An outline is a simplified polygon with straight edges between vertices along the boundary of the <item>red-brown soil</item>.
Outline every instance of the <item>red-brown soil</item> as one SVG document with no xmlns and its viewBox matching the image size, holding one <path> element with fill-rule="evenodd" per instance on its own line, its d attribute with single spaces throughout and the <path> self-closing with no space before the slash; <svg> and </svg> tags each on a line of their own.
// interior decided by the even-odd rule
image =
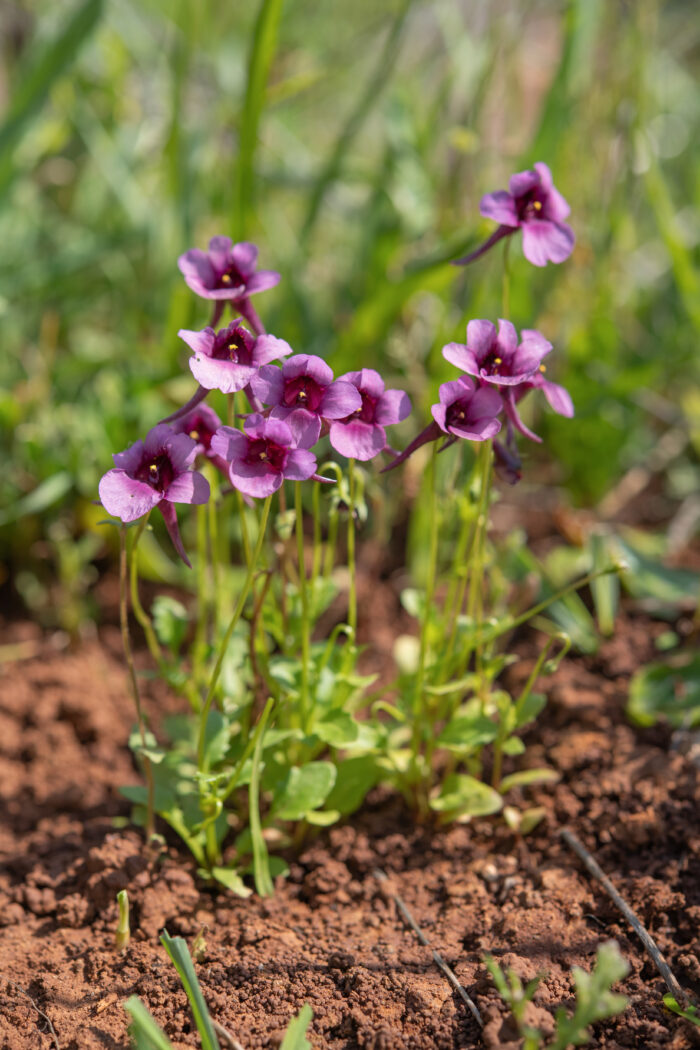
<svg viewBox="0 0 700 1050">
<path fill-rule="evenodd" d="M 664 986 L 647 955 L 614 907 L 556 835 L 567 824 L 589 846 L 657 940 L 682 985 L 696 998 L 700 990 L 700 838 L 697 771 L 689 758 L 672 750 L 670 734 L 662 728 L 641 732 L 628 725 L 623 710 L 630 673 L 655 655 L 652 636 L 664 627 L 628 613 L 597 657 L 573 658 L 544 684 L 550 701 L 518 764 L 554 766 L 562 781 L 513 801 L 546 806 L 547 817 L 531 836 L 519 841 L 497 818 L 439 831 L 416 826 L 399 801 L 377 791 L 354 819 L 317 837 L 291 864 L 291 874 L 272 900 L 234 898 L 200 881 L 189 858 L 173 844 L 156 860 L 147 859 L 139 831 L 115 827 L 114 819 L 129 814 L 117 788 L 136 779 L 125 742 L 132 715 L 114 627 L 75 652 L 58 653 L 28 626 L 24 637 L 37 640 L 36 655 L 0 668 L 0 850 L 5 861 L 0 887 L 0 1045 L 5 1050 L 128 1048 L 123 1000 L 134 993 L 142 997 L 177 1048 L 199 1046 L 180 983 L 157 938 L 163 926 L 191 942 L 205 923 L 207 951 L 196 969 L 213 1016 L 248 1049 L 278 1046 L 287 1020 L 307 1001 L 315 1011 L 309 1037 L 316 1048 L 383 1050 L 517 1047 L 517 1041 L 482 961 L 487 951 L 526 979 L 545 972 L 529 1019 L 550 1031 L 556 1006 L 572 1003 L 571 966 L 591 967 L 599 942 L 615 937 L 632 969 L 620 987 L 631 1002 L 624 1015 L 595 1027 L 592 1046 L 682 1049 L 700 1044 L 695 1028 L 663 1009 Z M 396 912 L 394 904 L 372 873 L 382 867 L 434 946 L 452 966 L 485 1017 L 483 1033 Z M 132 904 L 132 943 L 123 956 L 112 949 L 117 891 L 125 886 Z M 532 653 L 525 644 L 517 676 L 527 673 Z M 3 640 L 20 637 L 16 627 Z"/>
</svg>

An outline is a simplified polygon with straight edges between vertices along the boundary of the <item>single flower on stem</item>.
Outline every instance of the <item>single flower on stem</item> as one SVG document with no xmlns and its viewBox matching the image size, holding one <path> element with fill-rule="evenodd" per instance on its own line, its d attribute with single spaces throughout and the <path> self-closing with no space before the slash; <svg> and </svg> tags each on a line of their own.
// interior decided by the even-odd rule
<svg viewBox="0 0 700 1050">
<path fill-rule="evenodd" d="M 197 295 L 209 300 L 229 300 L 233 303 L 246 299 L 252 294 L 275 287 L 280 282 L 280 273 L 268 270 L 256 271 L 258 249 L 253 243 L 243 242 L 234 245 L 230 237 L 218 236 L 210 240 L 207 253 L 198 249 L 190 249 L 178 258 L 178 266 L 188 285 Z"/>
<path fill-rule="evenodd" d="M 412 409 L 410 399 L 404 391 L 393 389 L 386 390 L 384 382 L 379 373 L 372 369 L 363 369 L 340 376 L 338 381 L 349 383 L 358 391 L 362 402 L 360 407 L 344 418 L 334 420 L 330 425 L 329 438 L 334 449 L 347 458 L 368 461 L 386 448 L 386 426 L 398 423 L 407 417 Z"/>
<path fill-rule="evenodd" d="M 362 408 L 362 398 L 358 390 L 352 383 L 342 380 L 334 380 L 332 370 L 323 359 L 314 355 L 298 354 L 285 361 L 281 368 L 273 366 L 263 366 L 250 382 L 252 393 L 265 404 L 273 406 L 270 414 L 272 418 L 284 420 L 294 413 L 298 425 L 303 425 L 308 432 L 304 440 L 304 447 L 310 447 L 319 439 L 323 422 L 343 419 Z"/>
<path fill-rule="evenodd" d="M 489 385 L 504 386 L 518 386 L 537 372 L 544 357 L 552 351 L 552 345 L 537 330 L 522 330 L 520 344 L 515 328 L 510 321 L 500 319 L 498 333 L 492 322 L 485 320 L 472 320 L 467 324 L 467 344 L 449 343 L 441 350 L 445 359 L 463 371 Z"/>
<path fill-rule="evenodd" d="M 474 441 L 484 441 L 494 437 L 501 430 L 501 422 L 496 418 L 503 408 L 503 403 L 498 391 L 484 387 L 477 387 L 470 378 L 464 377 L 442 384 L 439 389 L 439 402 L 432 406 L 431 410 L 434 420 L 442 431 L 449 434 L 454 438 L 462 438 Z"/>
<path fill-rule="evenodd" d="M 174 503 L 203 504 L 208 501 L 210 492 L 208 481 L 198 472 L 190 469 L 197 453 L 197 443 L 185 433 L 177 433 L 167 424 L 158 424 L 149 432 L 144 440 L 139 440 L 126 450 L 113 456 L 115 467 L 104 475 L 99 484 L 100 499 L 107 512 L 127 523 L 137 520 L 156 507 L 161 511 L 170 537 L 177 552 L 186 564 L 191 567 L 181 540 Z"/>
<path fill-rule="evenodd" d="M 454 265 L 466 265 L 484 254 L 499 241 L 521 229 L 523 233 L 523 252 L 527 260 L 539 268 L 550 262 L 561 263 L 571 255 L 575 242 L 575 236 L 570 226 L 564 222 L 570 212 L 569 205 L 553 184 L 551 172 L 546 164 L 539 162 L 534 165 L 534 169 L 518 173 L 511 177 L 508 191 L 502 190 L 481 197 L 480 212 L 484 216 L 501 224 L 488 240 L 476 250 L 455 261 Z"/>
<path fill-rule="evenodd" d="M 215 453 L 228 462 L 231 484 L 243 494 L 259 498 L 267 497 L 280 488 L 284 480 L 306 480 L 315 476 L 317 464 L 316 457 L 308 449 L 309 433 L 305 426 L 292 418 L 287 421 L 273 418 L 266 419 L 259 414 L 252 414 L 245 419 L 244 432 L 223 425 L 214 436 L 211 447 Z"/>
<path fill-rule="evenodd" d="M 244 389 L 262 366 L 290 355 L 292 350 L 288 343 L 271 335 L 254 336 L 240 323 L 242 319 L 238 318 L 217 332 L 210 327 L 197 331 L 181 329 L 178 334 L 194 353 L 189 362 L 190 370 L 201 386 L 208 390 L 217 389 L 228 395 Z"/>
</svg>

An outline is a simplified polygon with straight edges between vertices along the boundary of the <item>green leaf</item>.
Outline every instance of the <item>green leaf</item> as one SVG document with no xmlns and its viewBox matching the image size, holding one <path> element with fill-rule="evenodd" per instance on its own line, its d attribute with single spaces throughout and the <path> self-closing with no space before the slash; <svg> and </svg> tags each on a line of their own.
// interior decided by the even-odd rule
<svg viewBox="0 0 700 1050">
<path fill-rule="evenodd" d="M 323 741 L 333 747 L 342 748 L 356 741 L 359 733 L 358 726 L 351 714 L 345 711 L 337 710 L 325 714 L 321 721 L 314 723 L 313 732 Z"/>
<path fill-rule="evenodd" d="M 682 1008 L 678 1003 L 674 996 L 668 993 L 663 996 L 663 1002 L 666 1007 L 674 1013 L 689 1021 L 696 1026 L 700 1028 L 700 1014 L 695 1006 L 690 1003 L 687 1008 Z"/>
<path fill-rule="evenodd" d="M 438 746 L 443 747 L 461 754 L 465 754 L 478 749 L 498 738 L 499 726 L 489 718 L 480 715 L 472 718 L 456 717 L 444 728 L 437 741 Z"/>
<path fill-rule="evenodd" d="M 535 720 L 546 705 L 547 699 L 544 694 L 536 693 L 529 693 L 523 702 L 516 704 L 516 716 L 514 728 L 521 728 Z"/>
<path fill-rule="evenodd" d="M 335 784 L 326 799 L 325 804 L 328 809 L 337 810 L 343 815 L 347 815 L 359 808 L 370 789 L 378 782 L 381 772 L 372 756 L 368 755 L 360 755 L 344 759 L 337 767 Z"/>
<path fill-rule="evenodd" d="M 576 990 L 575 1012 L 570 1019 L 562 1007 L 556 1012 L 556 1028 L 554 1040 L 550 1044 L 549 1050 L 566 1050 L 571 1045 L 579 1045 L 590 1041 L 588 1026 L 622 1012 L 627 1006 L 626 996 L 613 993 L 610 989 L 613 984 L 627 975 L 629 968 L 615 941 L 608 941 L 599 946 L 594 968 L 590 974 L 578 967 L 573 967 L 572 974 Z"/>
<path fill-rule="evenodd" d="M 325 827 L 330 826 L 338 821 L 342 814 L 337 810 L 317 810 L 312 812 L 307 813 L 305 818 L 308 823 L 315 826 Z"/>
<path fill-rule="evenodd" d="M 260 896 L 271 896 L 274 891 L 269 865 L 269 857 L 266 844 L 263 837 L 260 817 L 259 800 L 263 742 L 266 724 L 274 702 L 269 699 L 255 729 L 255 744 L 253 753 L 249 789 L 249 830 L 251 837 L 253 856 L 253 867 L 256 890 Z"/>
<path fill-rule="evenodd" d="M 202 1050 L 220 1050 L 220 1045 L 217 1038 L 206 1003 L 204 999 L 187 945 L 184 939 L 180 937 L 171 938 L 166 930 L 163 930 L 160 939 L 172 961 L 180 977 L 191 1007 L 202 1044 Z"/>
<path fill-rule="evenodd" d="M 167 595 L 158 595 L 152 604 L 151 613 L 156 634 L 161 644 L 168 647 L 175 657 L 178 652 L 183 641 L 188 627 L 189 617 L 187 609 L 182 603 Z"/>
<path fill-rule="evenodd" d="M 500 790 L 503 795 L 514 787 L 545 783 L 552 783 L 557 782 L 560 778 L 560 774 L 555 770 L 544 768 L 538 768 L 520 771 L 503 778 L 500 785 Z"/>
<path fill-rule="evenodd" d="M 237 896 L 244 898 L 251 896 L 252 892 L 244 883 L 239 873 L 235 870 L 231 868 L 219 867 L 214 866 L 211 870 L 211 874 L 214 878 Z"/>
<path fill-rule="evenodd" d="M 504 741 L 502 745 L 502 750 L 504 754 L 512 757 L 522 755 L 526 750 L 524 742 L 519 737 L 513 736 Z"/>
<path fill-rule="evenodd" d="M 700 574 L 686 570 L 666 568 L 658 561 L 643 554 L 636 548 L 616 536 L 616 545 L 628 568 L 621 574 L 625 587 L 634 597 L 655 599 L 663 604 L 674 605 L 696 602 L 700 583 Z"/>
<path fill-rule="evenodd" d="M 0 513 L 0 527 L 31 514 L 40 514 L 54 504 L 60 501 L 72 487 L 73 480 L 70 474 L 64 470 L 49 477 L 25 496 L 16 501 L 12 506 Z"/>
<path fill-rule="evenodd" d="M 620 585 L 619 576 L 615 573 L 605 573 L 592 581 L 590 585 L 599 629 L 604 636 L 609 637 L 613 634 L 616 615 L 619 603 Z M 594 532 L 591 536 L 589 542 L 591 553 L 592 570 L 601 572 L 615 560 L 616 552 L 608 537 L 598 532 Z"/>
<path fill-rule="evenodd" d="M 222 761 L 229 747 L 231 733 L 228 720 L 218 709 L 212 708 L 208 714 L 205 732 L 205 744 L 206 768 L 212 768 Z"/>
<path fill-rule="evenodd" d="M 306 1032 L 313 1016 L 311 1006 L 307 1003 L 302 1008 L 298 1015 L 289 1022 L 280 1050 L 312 1050 L 312 1044 L 305 1038 Z"/>
<path fill-rule="evenodd" d="M 282 820 L 301 820 L 311 811 L 323 805 L 335 782 L 336 776 L 335 766 L 329 762 L 310 762 L 305 765 L 291 768 L 281 788 L 274 801 L 272 811 L 275 817 Z"/>
<path fill-rule="evenodd" d="M 124 1008 L 132 1018 L 128 1031 L 133 1043 L 135 1050 L 173 1050 L 173 1045 L 159 1026 L 143 1003 L 136 995 L 132 995 L 124 1004 Z"/>
<path fill-rule="evenodd" d="M 696 656 L 685 655 L 673 660 L 650 664 L 636 672 L 631 681 L 627 711 L 630 718 L 639 725 L 650 726 L 663 718 L 676 728 L 685 727 L 690 728 L 700 725 L 700 654 Z"/>
<path fill-rule="evenodd" d="M 437 812 L 444 814 L 451 820 L 461 820 L 477 816 L 489 815 L 499 811 L 502 806 L 502 799 L 494 789 L 473 777 L 463 774 L 452 774 L 445 779 L 438 796 L 430 800 L 430 808 Z"/>
</svg>

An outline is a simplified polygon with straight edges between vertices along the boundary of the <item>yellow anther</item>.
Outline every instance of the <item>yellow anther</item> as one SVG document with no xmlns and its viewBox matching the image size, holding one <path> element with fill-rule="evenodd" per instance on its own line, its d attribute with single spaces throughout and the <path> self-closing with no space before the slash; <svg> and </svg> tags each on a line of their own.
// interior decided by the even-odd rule
<svg viewBox="0 0 700 1050">
<path fill-rule="evenodd" d="M 540 211 L 542 208 L 542 202 L 541 202 L 537 200 L 533 202 L 533 207 L 535 211 Z"/>
<path fill-rule="evenodd" d="M 156 475 L 158 472 L 158 468 L 156 464 L 150 464 L 149 468 L 149 472 L 153 475 Z"/>
<path fill-rule="evenodd" d="M 233 351 L 237 349 L 237 345 L 234 341 L 227 345 L 229 346 L 226 348 L 230 351 Z"/>
<path fill-rule="evenodd" d="M 539 370 L 542 374 L 546 373 L 547 369 L 546 370 L 546 365 L 542 364 L 539 366 Z"/>
<path fill-rule="evenodd" d="M 224 284 L 231 284 L 232 280 L 231 276 L 228 274 L 223 274 L 221 278 L 221 282 Z"/>
<path fill-rule="evenodd" d="M 496 357 L 494 358 L 494 362 L 496 365 L 500 365 L 504 362 L 502 362 L 502 358 L 498 357 Z"/>
<path fill-rule="evenodd" d="M 193 440 L 198 441 L 199 437 L 198 431 L 194 429 L 189 432 L 189 435 Z"/>
<path fill-rule="evenodd" d="M 259 457 L 261 461 L 266 461 L 268 458 L 268 454 L 264 451 L 263 451 L 259 453 Z"/>
<path fill-rule="evenodd" d="M 307 394 L 304 390 L 300 390 L 298 394 L 298 400 L 302 401 L 307 399 Z"/>
</svg>

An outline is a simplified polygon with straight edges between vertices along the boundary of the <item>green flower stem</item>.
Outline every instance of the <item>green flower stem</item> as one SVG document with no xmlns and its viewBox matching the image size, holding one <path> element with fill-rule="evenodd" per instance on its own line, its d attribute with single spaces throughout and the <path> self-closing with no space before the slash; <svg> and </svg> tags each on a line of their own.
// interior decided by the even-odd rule
<svg viewBox="0 0 700 1050">
<path fill-rule="evenodd" d="M 149 651 L 162 673 L 165 667 L 165 660 L 154 630 L 151 619 L 142 606 L 140 601 L 138 585 L 138 567 L 137 552 L 138 544 L 147 526 L 149 516 L 148 514 L 140 520 L 136 528 L 130 552 L 129 561 L 130 590 L 132 610 L 137 621 L 143 630 Z"/>
<path fill-rule="evenodd" d="M 448 594 L 447 605 L 449 611 L 445 619 L 446 626 L 448 633 L 448 641 L 443 662 L 442 662 L 446 678 L 456 641 L 459 617 L 463 608 L 467 588 L 471 558 L 477 533 L 478 517 L 471 514 L 464 517 L 457 543 L 455 556 L 452 570 L 454 585 Z M 475 471 L 478 466 L 478 458 L 473 466 Z"/>
<path fill-rule="evenodd" d="M 142 749 L 146 749 L 146 731 L 137 676 L 132 653 L 128 621 L 127 584 L 127 560 L 126 527 L 120 528 L 120 621 L 123 647 L 133 699 L 135 704 Z M 155 831 L 154 802 L 155 795 L 153 774 L 151 762 L 146 754 L 142 753 L 142 758 L 147 789 L 146 838 L 150 841 Z M 142 532 L 145 523 L 138 528 Z"/>
<path fill-rule="evenodd" d="M 421 626 L 418 665 L 415 678 L 413 708 L 412 760 L 414 777 L 419 780 L 419 772 L 418 768 L 424 734 L 424 723 L 427 715 L 423 692 L 428 652 L 428 639 L 436 582 L 438 546 L 438 512 L 436 478 L 436 465 L 437 443 L 433 443 L 431 456 L 427 472 L 431 511 L 430 520 L 429 556 L 425 592 L 425 602 Z"/>
<path fill-rule="evenodd" d="M 223 804 L 236 788 L 244 766 L 253 753 L 260 736 L 263 732 L 275 702 L 275 698 L 269 697 L 258 721 L 249 737 L 244 750 L 236 765 L 219 798 Z"/>
<path fill-rule="evenodd" d="M 474 602 L 474 621 L 476 625 L 475 660 L 476 670 L 480 680 L 482 700 L 486 700 L 483 694 L 485 687 L 483 676 L 483 659 L 484 643 L 482 637 L 482 628 L 484 616 L 485 559 L 487 538 L 490 519 L 490 498 L 493 473 L 493 464 L 492 441 L 483 442 L 481 451 L 481 486 L 478 525 L 478 541 L 475 553 L 475 577 L 473 582 Z"/>
<path fill-rule="evenodd" d="M 302 729 L 306 732 L 309 718 L 309 690 L 310 638 L 311 628 L 309 614 L 309 605 L 305 564 L 302 491 L 301 482 L 297 481 L 295 485 L 296 534 L 299 581 L 299 590 L 301 605 L 301 646 L 302 654 L 300 700 L 300 709 Z"/>
<path fill-rule="evenodd" d="M 510 249 L 512 237 L 508 236 L 504 241 L 503 264 L 502 287 L 502 315 L 504 319 L 509 319 L 510 307 Z"/>
<path fill-rule="evenodd" d="M 206 724 L 229 643 L 236 626 L 240 619 L 254 580 L 255 568 L 259 560 L 265 536 L 266 527 L 270 510 L 272 496 L 268 496 L 264 502 L 256 546 L 253 556 L 248 565 L 247 575 L 225 635 L 222 641 L 216 663 L 211 678 L 206 698 L 201 712 L 200 719 L 197 754 L 198 770 L 206 774 L 205 760 Z"/>
<path fill-rule="evenodd" d="M 312 596 L 315 592 L 315 585 L 321 569 L 323 549 L 321 527 L 320 496 L 320 483 L 316 483 L 312 489 L 313 536 L 314 541 L 313 548 L 313 555 L 311 579 L 311 586 Z"/>
<path fill-rule="evenodd" d="M 356 553 L 355 549 L 356 541 L 355 514 L 356 485 L 355 464 L 354 459 L 350 458 L 348 462 L 348 473 L 350 505 L 348 511 L 347 554 L 349 578 L 348 611 L 348 622 L 351 632 L 349 644 L 356 647 L 357 615 L 356 568 Z"/>
<path fill-rule="evenodd" d="M 246 516 L 246 504 L 240 491 L 236 489 L 236 496 L 241 533 L 242 544 L 246 566 L 250 569 L 251 561 L 251 549 L 250 540 Z"/>
<path fill-rule="evenodd" d="M 207 524 L 213 594 L 212 602 L 214 623 L 213 628 L 213 637 L 217 639 L 219 625 L 221 617 L 221 608 L 222 600 L 221 583 L 219 535 L 217 507 L 218 491 L 218 480 L 213 469 L 206 467 L 205 472 L 209 478 L 212 494 L 207 504 Z"/>
<path fill-rule="evenodd" d="M 198 686 L 202 675 L 206 645 L 209 600 L 208 596 L 209 590 L 207 586 L 207 507 L 199 504 L 196 508 L 196 546 L 197 550 L 196 571 L 197 614 L 192 653 L 194 681 Z"/>
</svg>

